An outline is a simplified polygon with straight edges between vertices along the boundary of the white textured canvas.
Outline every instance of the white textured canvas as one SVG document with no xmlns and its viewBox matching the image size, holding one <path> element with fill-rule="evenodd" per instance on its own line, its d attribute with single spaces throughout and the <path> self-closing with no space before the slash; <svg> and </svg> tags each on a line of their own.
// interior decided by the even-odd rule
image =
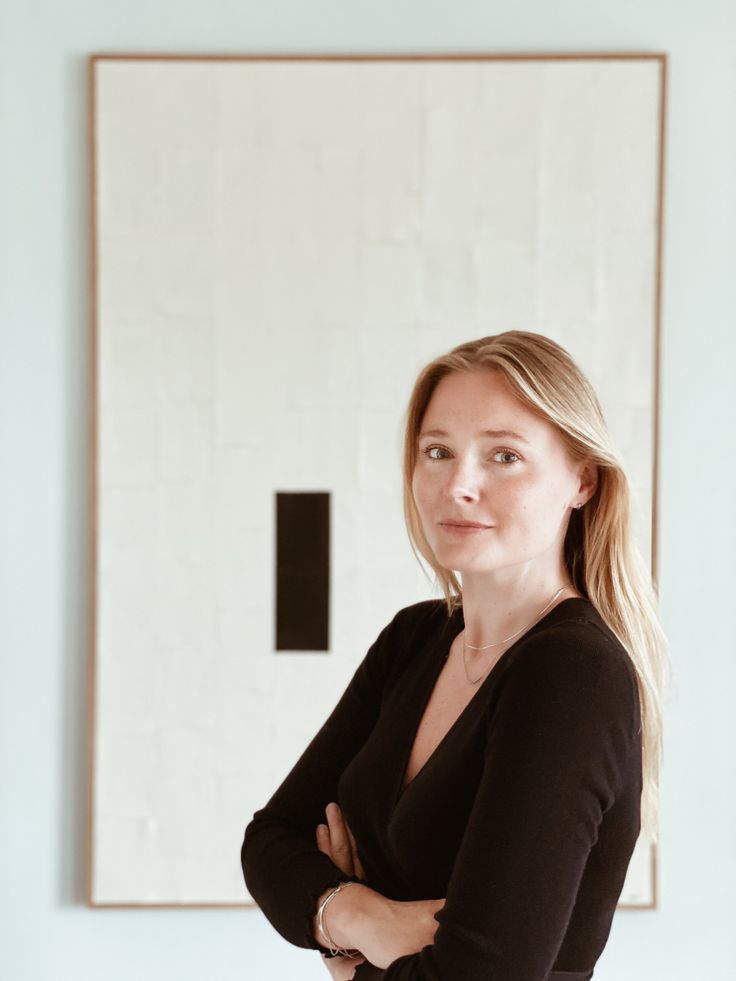
<svg viewBox="0 0 736 981">
<path fill-rule="evenodd" d="M 644 59 L 339 61 L 100 59 L 95 62 L 94 160 L 97 291 L 97 546 L 91 900 L 97 904 L 193 904 L 245 902 L 239 850 L 245 825 L 286 774 L 329 713 L 378 631 L 400 607 L 435 594 L 411 553 L 401 514 L 400 430 L 412 383 L 425 361 L 462 341 L 516 327 L 547 334 L 567 347 L 594 383 L 633 480 L 636 536 L 647 559 L 651 552 L 655 400 L 657 217 L 661 83 L 659 62 Z M 329 491 L 331 498 L 329 652 L 276 652 L 274 648 L 274 498 L 276 491 Z M 638 847 L 621 903 L 649 904 L 653 888 L 649 847 Z"/>
</svg>

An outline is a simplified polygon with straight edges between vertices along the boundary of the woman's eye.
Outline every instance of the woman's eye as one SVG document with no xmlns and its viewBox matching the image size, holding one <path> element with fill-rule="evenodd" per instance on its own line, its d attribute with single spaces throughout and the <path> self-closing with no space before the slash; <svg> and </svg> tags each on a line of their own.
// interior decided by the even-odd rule
<svg viewBox="0 0 736 981">
<path fill-rule="evenodd" d="M 499 450 L 494 453 L 494 456 L 501 455 L 514 457 L 514 460 L 499 461 L 507 464 L 515 462 L 519 459 L 518 455 L 514 451 L 504 450 Z"/>
<path fill-rule="evenodd" d="M 432 452 L 436 450 L 442 452 L 446 452 L 443 447 L 437 446 L 430 446 L 425 448 L 423 452 L 428 458 L 433 460 L 440 459 L 440 457 L 433 456 Z"/>
<path fill-rule="evenodd" d="M 507 459 L 495 461 L 508 466 L 521 458 L 513 451 L 505 450 L 497 450 L 492 455 L 494 459 L 500 455 L 506 457 Z M 429 446 L 422 451 L 430 460 L 439 460 L 445 458 L 433 455 L 434 451 L 441 453 L 448 453 L 446 449 L 440 446 Z M 514 458 L 509 460 L 508 457 Z"/>
</svg>

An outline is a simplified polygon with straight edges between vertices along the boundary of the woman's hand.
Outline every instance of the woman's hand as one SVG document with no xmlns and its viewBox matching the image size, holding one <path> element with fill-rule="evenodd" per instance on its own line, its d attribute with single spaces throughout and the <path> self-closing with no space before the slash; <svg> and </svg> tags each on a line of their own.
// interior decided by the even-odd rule
<svg viewBox="0 0 736 981">
<path fill-rule="evenodd" d="M 372 890 L 367 888 L 369 907 L 361 917 L 361 937 L 354 942 L 363 956 L 352 959 L 342 955 L 334 958 L 322 958 L 335 981 L 352 980 L 355 967 L 366 959 L 378 968 L 385 969 L 399 956 L 420 952 L 424 946 L 432 944 L 439 924 L 433 915 L 445 905 L 445 899 L 422 900 L 405 902 L 393 901 Z M 316 831 L 318 848 L 329 857 L 344 873 L 366 879 L 358 854 L 354 837 L 337 803 L 333 802 L 326 807 L 327 825 L 319 825 Z"/>
<path fill-rule="evenodd" d="M 327 805 L 326 812 L 328 824 L 319 824 L 316 830 L 317 847 L 325 854 L 344 872 L 348 875 L 355 875 L 364 881 L 365 874 L 358 855 L 356 842 L 339 806 L 335 801 Z"/>
<path fill-rule="evenodd" d="M 354 976 L 354 972 L 357 965 L 365 961 L 365 957 L 349 958 L 344 955 L 339 955 L 330 959 L 323 954 L 321 954 L 323 961 L 334 981 L 351 981 Z"/>
<path fill-rule="evenodd" d="M 420 952 L 425 946 L 433 944 L 439 924 L 434 914 L 445 906 L 445 898 L 402 902 L 388 899 L 375 893 L 378 901 L 371 905 L 363 919 L 359 937 L 359 947 L 361 952 L 370 963 L 383 970 L 399 957 Z"/>
<path fill-rule="evenodd" d="M 332 860 L 346 875 L 355 875 L 364 880 L 365 876 L 357 851 L 357 846 L 353 835 L 337 803 L 333 802 L 326 807 L 327 825 L 321 824 L 316 828 L 317 847 Z M 350 958 L 344 955 L 329 958 L 322 954 L 323 962 L 334 981 L 352 981 L 357 964 L 365 962 L 364 956 Z"/>
</svg>

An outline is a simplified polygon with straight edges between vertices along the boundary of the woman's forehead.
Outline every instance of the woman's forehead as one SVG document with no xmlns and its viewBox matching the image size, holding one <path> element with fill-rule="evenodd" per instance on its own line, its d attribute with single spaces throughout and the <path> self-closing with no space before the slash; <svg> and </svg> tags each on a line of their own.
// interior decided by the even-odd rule
<svg viewBox="0 0 736 981">
<path fill-rule="evenodd" d="M 453 372 L 443 377 L 434 389 L 422 421 L 421 430 L 432 429 L 447 429 L 453 420 L 457 423 L 470 422 L 476 424 L 480 435 L 489 429 L 498 435 L 506 431 L 529 438 L 532 433 L 538 433 L 554 428 L 550 422 L 519 399 L 499 372 L 483 371 Z M 530 432 L 525 433 L 523 426 Z"/>
<path fill-rule="evenodd" d="M 569 440 L 558 425 L 519 398 L 500 372 L 482 369 L 465 372 L 453 372 L 443 377 L 435 388 L 419 428 L 417 439 L 429 437 L 450 439 L 461 433 L 479 439 L 495 439 L 514 442 L 523 450 L 557 453 L 572 462 Z"/>
</svg>

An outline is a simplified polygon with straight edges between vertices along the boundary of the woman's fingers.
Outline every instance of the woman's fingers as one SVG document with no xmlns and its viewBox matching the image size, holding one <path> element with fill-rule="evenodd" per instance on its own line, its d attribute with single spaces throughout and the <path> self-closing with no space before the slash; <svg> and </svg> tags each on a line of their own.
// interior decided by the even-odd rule
<svg viewBox="0 0 736 981">
<path fill-rule="evenodd" d="M 322 958 L 327 968 L 334 981 L 350 981 L 354 976 L 354 971 L 357 966 L 365 961 L 365 957 L 351 959 L 341 955 L 331 958 L 326 958 L 323 953 Z"/>
<path fill-rule="evenodd" d="M 362 879 L 365 879 L 365 873 L 363 869 L 362 864 L 358 855 L 357 844 L 347 821 L 344 821 L 345 825 L 350 842 L 353 856 L 353 862 L 355 871 L 355 875 Z"/>
<path fill-rule="evenodd" d="M 319 824 L 316 830 L 317 845 L 320 851 L 328 855 L 343 872 L 365 879 L 365 873 L 358 855 L 357 844 L 351 830 L 338 805 L 333 801 L 326 809 L 328 824 Z"/>
<path fill-rule="evenodd" d="M 330 839 L 330 834 L 328 826 L 324 824 L 319 824 L 316 830 L 316 837 L 318 849 L 332 859 L 332 853 Z"/>
<path fill-rule="evenodd" d="M 329 836 L 333 862 L 344 872 L 349 875 L 355 874 L 354 867 L 352 846 L 340 808 L 335 802 L 331 802 L 326 809 L 329 831 Z"/>
</svg>

